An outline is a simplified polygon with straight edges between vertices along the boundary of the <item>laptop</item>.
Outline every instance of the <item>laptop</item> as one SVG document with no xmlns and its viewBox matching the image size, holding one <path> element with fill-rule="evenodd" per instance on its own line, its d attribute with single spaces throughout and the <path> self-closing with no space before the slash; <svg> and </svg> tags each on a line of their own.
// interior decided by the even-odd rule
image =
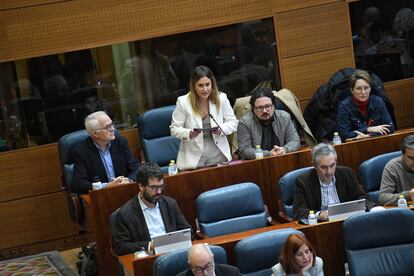
<svg viewBox="0 0 414 276">
<path fill-rule="evenodd" d="M 360 199 L 358 200 L 357 200 L 346 202 L 341 203 L 328 206 L 328 211 L 329 219 L 330 221 L 335 220 L 343 220 L 351 216 L 365 213 L 365 199 Z"/>
<path fill-rule="evenodd" d="M 153 238 L 153 242 L 154 250 L 155 254 L 161 254 L 173 251 L 174 250 L 189 248 L 192 246 L 191 237 L 191 229 L 190 228 L 167 233 Z"/>
</svg>

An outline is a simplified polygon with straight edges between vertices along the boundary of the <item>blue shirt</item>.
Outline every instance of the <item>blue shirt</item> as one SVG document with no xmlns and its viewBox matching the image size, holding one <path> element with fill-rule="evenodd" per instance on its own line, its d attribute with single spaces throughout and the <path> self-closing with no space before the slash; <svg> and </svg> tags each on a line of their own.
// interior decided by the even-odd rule
<svg viewBox="0 0 414 276">
<path fill-rule="evenodd" d="M 162 235 L 166 233 L 165 226 L 163 221 L 158 203 L 156 203 L 154 207 L 150 208 L 146 205 L 145 204 L 140 197 L 139 195 L 138 197 L 139 201 L 146 223 L 147 227 L 149 231 L 151 239 L 152 239 L 157 236 Z"/>
<path fill-rule="evenodd" d="M 107 177 L 110 182 L 111 180 L 115 178 L 115 174 L 111 156 L 110 151 L 111 144 L 110 141 L 103 152 L 98 145 L 94 142 L 94 143 L 97 148 L 102 162 L 104 166 Z M 102 183 L 103 187 L 104 187 L 108 184 L 106 183 Z"/>
</svg>

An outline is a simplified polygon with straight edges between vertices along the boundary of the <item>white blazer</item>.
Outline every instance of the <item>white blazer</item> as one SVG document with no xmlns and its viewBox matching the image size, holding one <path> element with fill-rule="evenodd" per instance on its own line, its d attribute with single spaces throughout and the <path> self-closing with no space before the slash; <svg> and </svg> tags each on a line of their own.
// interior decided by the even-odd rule
<svg viewBox="0 0 414 276">
<path fill-rule="evenodd" d="M 179 170 L 195 169 L 203 153 L 203 135 L 201 134 L 190 140 L 190 131 L 195 128 L 202 128 L 202 118 L 193 111 L 189 98 L 189 92 L 185 95 L 178 97 L 175 110 L 172 115 L 172 122 L 170 126 L 171 134 L 181 140 L 177 160 L 177 166 Z M 232 160 L 230 147 L 226 137 L 236 131 L 238 123 L 228 99 L 225 93 L 219 92 L 220 106 L 220 110 L 217 110 L 216 105 L 210 102 L 209 107 L 210 113 L 221 127 L 224 132 L 219 135 L 212 134 L 213 140 L 229 162 Z M 211 128 L 218 125 L 210 118 Z"/>
</svg>

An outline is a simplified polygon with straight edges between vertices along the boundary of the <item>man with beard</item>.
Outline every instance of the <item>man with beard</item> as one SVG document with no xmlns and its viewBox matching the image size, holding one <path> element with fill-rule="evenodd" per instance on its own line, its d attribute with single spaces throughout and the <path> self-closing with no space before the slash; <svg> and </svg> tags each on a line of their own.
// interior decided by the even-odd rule
<svg viewBox="0 0 414 276">
<path fill-rule="evenodd" d="M 139 193 L 120 208 L 115 219 L 116 221 L 112 231 L 112 245 L 114 252 L 118 256 L 135 252 L 143 249 L 148 250 L 152 250 L 152 244 L 151 240 L 155 237 L 166 233 L 184 229 L 192 228 L 181 213 L 176 201 L 169 197 L 161 195 L 162 191 L 165 186 L 161 169 L 157 164 L 151 162 L 147 162 L 140 167 L 137 174 L 137 182 L 139 186 Z"/>
<path fill-rule="evenodd" d="M 275 109 L 275 103 L 276 99 L 271 90 L 267 88 L 256 89 L 250 99 L 250 104 L 253 110 L 242 117 L 239 123 L 237 131 L 237 138 L 239 147 L 239 151 L 243 159 L 255 159 L 255 147 L 259 144 L 263 152 L 263 156 L 275 156 L 298 150 L 300 147 L 300 139 L 289 113 L 284 111 Z"/>
</svg>

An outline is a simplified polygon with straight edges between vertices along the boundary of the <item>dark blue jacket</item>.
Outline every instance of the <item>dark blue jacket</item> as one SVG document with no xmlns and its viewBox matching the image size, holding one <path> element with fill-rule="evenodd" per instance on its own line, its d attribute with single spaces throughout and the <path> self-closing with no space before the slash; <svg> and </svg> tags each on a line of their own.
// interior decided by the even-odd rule
<svg viewBox="0 0 414 276">
<path fill-rule="evenodd" d="M 367 118 L 363 118 L 360 114 L 355 104 L 353 103 L 352 96 L 347 97 L 346 99 L 340 102 L 338 106 L 337 121 L 338 130 L 342 140 L 355 137 L 358 135 L 353 131 L 357 131 L 374 136 L 380 135 L 377 133 L 368 133 L 367 128 L 370 126 L 375 126 L 385 124 L 392 125 L 389 129 L 390 133 L 394 132 L 394 124 L 382 98 L 378 97 L 374 95 L 370 95 L 368 109 L 367 114 Z"/>
</svg>

